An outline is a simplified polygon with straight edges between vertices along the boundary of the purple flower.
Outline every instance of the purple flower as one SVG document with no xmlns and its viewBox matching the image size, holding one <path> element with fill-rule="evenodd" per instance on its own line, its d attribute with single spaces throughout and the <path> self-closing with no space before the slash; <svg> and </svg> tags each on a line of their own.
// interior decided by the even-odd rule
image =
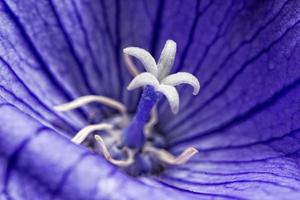
<svg viewBox="0 0 300 200">
<path fill-rule="evenodd" d="M 42 1 L 0 0 L 0 7 L 0 193 L 0 200 L 81 199 L 237 199 L 300 199 L 299 157 L 300 141 L 299 129 L 300 73 L 298 60 L 300 25 L 299 21 L 300 1 L 233 1 L 228 0 L 194 1 L 165 0 L 155 1 L 54 0 Z M 127 170 L 112 165 L 101 155 L 85 147 L 94 148 L 93 137 L 83 145 L 76 145 L 69 140 L 83 127 L 100 122 L 112 122 L 119 113 L 112 109 L 94 103 L 69 112 L 56 112 L 53 107 L 86 95 L 102 95 L 124 103 L 128 112 L 134 115 L 143 89 L 128 92 L 126 88 L 133 78 L 127 69 L 123 57 L 123 48 L 133 46 L 147 49 L 157 60 L 168 38 L 177 42 L 176 59 L 171 73 L 183 71 L 196 75 L 201 84 L 200 94 L 193 96 L 191 87 L 177 87 L 180 98 L 179 114 L 174 115 L 170 109 L 167 100 L 163 98 L 158 101 L 158 122 L 154 130 L 159 136 L 151 139 L 162 139 L 163 148 L 177 155 L 190 146 L 200 151 L 185 164 L 176 166 L 164 165 L 159 174 L 141 173 L 147 165 L 137 165 Z M 139 70 L 143 70 L 141 63 L 133 59 Z M 151 164 L 161 162 L 152 158 L 147 162 Z M 132 145 L 143 146 L 145 142 L 141 136 L 141 143 Z"/>
</svg>

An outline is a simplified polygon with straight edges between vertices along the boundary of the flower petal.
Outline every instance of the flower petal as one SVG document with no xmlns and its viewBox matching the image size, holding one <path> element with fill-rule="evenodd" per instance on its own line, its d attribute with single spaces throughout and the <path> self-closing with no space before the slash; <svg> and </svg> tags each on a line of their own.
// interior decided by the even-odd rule
<svg viewBox="0 0 300 200">
<path fill-rule="evenodd" d="M 174 71 L 191 71 L 202 83 L 202 94 L 193 98 L 184 87 L 180 92 L 181 97 L 181 112 L 176 117 L 165 111 L 169 110 L 167 103 L 159 107 L 159 129 L 167 136 L 170 148 L 175 154 L 190 145 L 196 146 L 200 153 L 191 163 L 179 168 L 170 169 L 158 179 L 147 178 L 141 179 L 147 186 L 127 181 L 121 173 L 113 174 L 112 170 L 98 157 L 92 156 L 76 165 L 76 158 L 87 152 L 80 148 L 72 146 L 54 131 L 39 136 L 33 141 L 39 144 L 37 150 L 29 144 L 16 163 L 19 167 L 10 183 L 10 192 L 16 192 L 17 199 L 40 199 L 49 189 L 60 188 L 57 197 L 63 199 L 91 199 L 101 197 L 122 197 L 132 199 L 151 196 L 149 184 L 159 188 L 158 195 L 165 199 L 168 193 L 173 200 L 178 195 L 192 195 L 180 199 L 242 199 L 246 198 L 257 199 L 299 199 L 299 113 L 299 1 L 292 1 L 132 1 L 31 1 L 1 1 L 1 39 L 1 100 L 14 104 L 20 109 L 41 122 L 50 126 L 58 122 L 65 132 L 72 132 L 65 123 L 75 127 L 77 122 L 84 123 L 78 113 L 57 117 L 50 108 L 55 105 L 92 92 L 120 99 L 122 95 L 133 110 L 136 103 L 136 98 L 129 98 L 124 90 L 129 80 L 121 63 L 121 46 L 132 46 L 149 47 L 151 54 L 157 55 L 167 39 L 173 38 L 179 46 Z M 7 166 L 8 154 L 16 150 L 17 142 L 34 133 L 39 126 L 28 119 L 28 115 L 24 114 L 20 117 L 8 110 L 2 110 L 1 120 L 0 177 L 4 174 L 3 166 Z M 93 193 L 100 178 L 106 177 L 101 187 L 109 182 L 113 185 L 122 185 L 119 193 L 114 187 L 110 190 L 102 190 L 103 194 Z M 50 143 L 57 144 L 62 155 L 52 159 L 53 152 L 44 149 Z M 45 176 L 41 171 L 48 168 L 57 171 L 56 176 Z M 65 171 L 75 166 L 59 186 L 56 179 L 63 176 Z M 63 161 L 72 152 L 80 152 L 69 161 Z M 97 75 L 95 65 L 104 76 Z M 97 62 L 93 62 L 91 52 L 95 55 Z M 26 129 L 22 121 L 32 128 Z M 37 164 L 37 156 L 42 162 Z M 10 115 L 11 119 L 4 119 Z"/>
<path fill-rule="evenodd" d="M 32 200 L 49 199 L 66 199 L 70 200 L 74 199 L 118 199 L 122 200 L 127 199 L 138 199 L 142 195 L 144 199 L 174 199 L 176 196 L 189 199 L 189 195 L 184 196 L 175 190 L 158 187 L 154 188 L 146 184 L 143 184 L 136 179 L 125 175 L 117 169 L 108 163 L 98 155 L 91 153 L 86 149 L 72 143 L 67 139 L 59 135 L 52 129 L 44 126 L 26 114 L 9 104 L 1 104 L 0 109 L 1 113 L 7 113 L 0 116 L 0 120 L 1 124 L 0 129 L 0 159 L 1 163 L 0 168 L 1 181 L 0 188 L 1 192 L 0 195 L 1 199 L 12 199 L 21 200 L 28 199 Z M 10 123 L 11 120 L 19 120 L 17 125 Z M 131 188 L 139 188 L 139 193 L 134 192 Z"/>
<path fill-rule="evenodd" d="M 208 198 L 218 195 L 229 195 L 236 199 L 298 199 L 300 195 L 298 168 L 300 143 L 299 136 L 299 104 L 300 96 L 299 45 L 300 18 L 298 12 L 300 8 L 299 2 L 289 1 L 259 2 L 255 1 L 235 2 L 227 1 L 219 5 L 215 2 L 199 3 L 198 10 L 190 5 L 181 5 L 195 9 L 188 14 L 191 20 L 181 20 L 189 23 L 180 27 L 180 35 L 185 35 L 189 37 L 180 37 L 175 33 L 169 37 L 182 39 L 177 41 L 179 54 L 178 62 L 174 68 L 188 70 L 198 77 L 202 87 L 201 93 L 196 97 L 189 96 L 189 91 L 184 88 L 179 90 L 181 98 L 181 111 L 174 117 L 167 113 L 168 105 L 159 106 L 160 117 L 159 124 L 163 132 L 168 135 L 169 145 L 175 155 L 191 145 L 200 151 L 191 162 L 181 168 L 174 168 L 164 174 L 164 178 L 159 179 L 162 183 L 187 191 L 200 193 L 204 191 L 211 194 Z M 180 19 L 173 18 L 174 23 L 179 23 Z M 167 35 L 167 31 L 171 32 L 171 27 L 162 34 Z M 212 17 L 217 11 L 218 17 Z M 214 19 L 212 24 L 207 19 Z"/>
</svg>

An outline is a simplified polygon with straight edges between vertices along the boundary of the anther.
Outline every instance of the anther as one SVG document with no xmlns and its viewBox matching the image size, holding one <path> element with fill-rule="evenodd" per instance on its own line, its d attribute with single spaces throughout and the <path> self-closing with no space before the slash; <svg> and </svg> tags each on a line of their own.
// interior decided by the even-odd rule
<svg viewBox="0 0 300 200">
<path fill-rule="evenodd" d="M 122 167 L 126 167 L 130 165 L 134 162 L 134 155 L 133 151 L 127 148 L 125 148 L 125 150 L 128 156 L 128 158 L 124 160 L 117 160 L 112 157 L 107 148 L 104 141 L 101 136 L 97 135 L 94 135 L 95 139 L 99 144 L 101 148 L 101 150 L 104 156 L 108 161 L 117 166 Z"/>
<path fill-rule="evenodd" d="M 104 105 L 108 106 L 117 110 L 122 114 L 124 122 L 122 123 L 126 124 L 128 122 L 128 118 L 126 106 L 120 102 L 117 101 L 108 97 L 102 96 L 90 95 L 86 95 L 88 96 L 83 96 L 76 99 L 70 102 L 56 106 L 54 108 L 55 110 L 63 112 L 78 108 L 87 104 L 94 102 L 100 103 Z"/>
<path fill-rule="evenodd" d="M 199 151 L 193 147 L 189 147 L 182 152 L 179 156 L 175 156 L 163 149 L 158 149 L 154 147 L 148 147 L 144 149 L 146 150 L 144 151 L 150 152 L 156 155 L 159 160 L 167 164 L 172 165 L 181 165 L 185 163 L 193 156 Z"/>
<path fill-rule="evenodd" d="M 89 135 L 91 133 L 95 131 L 106 130 L 110 130 L 114 127 L 110 124 L 103 123 L 99 124 L 91 125 L 85 127 L 78 132 L 78 133 L 70 140 L 76 144 L 79 144 L 83 142 Z"/>
</svg>

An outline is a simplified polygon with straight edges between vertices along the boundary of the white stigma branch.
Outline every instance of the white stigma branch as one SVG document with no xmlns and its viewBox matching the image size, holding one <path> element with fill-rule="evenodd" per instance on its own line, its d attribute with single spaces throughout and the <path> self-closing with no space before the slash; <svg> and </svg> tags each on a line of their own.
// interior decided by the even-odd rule
<svg viewBox="0 0 300 200">
<path fill-rule="evenodd" d="M 148 85 L 153 86 L 156 91 L 164 95 L 167 99 L 170 105 L 171 109 L 173 113 L 177 113 L 179 108 L 179 96 L 175 86 L 182 84 L 188 84 L 192 86 L 194 90 L 192 94 L 197 95 L 200 89 L 200 84 L 197 78 L 193 75 L 189 73 L 185 72 L 180 72 L 173 74 L 169 75 L 169 74 L 174 63 L 176 51 L 176 43 L 168 39 L 163 49 L 159 60 L 157 65 L 155 60 L 148 51 L 141 48 L 135 47 L 129 47 L 124 49 L 123 52 L 128 55 L 133 56 L 140 60 L 144 67 L 147 72 L 140 73 L 132 80 L 128 86 L 128 90 L 132 90 L 140 87 Z"/>
</svg>

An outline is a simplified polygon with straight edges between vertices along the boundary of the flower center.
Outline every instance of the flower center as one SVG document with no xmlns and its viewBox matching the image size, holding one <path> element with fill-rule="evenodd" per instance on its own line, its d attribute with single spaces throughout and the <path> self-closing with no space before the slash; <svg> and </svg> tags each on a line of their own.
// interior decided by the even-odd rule
<svg viewBox="0 0 300 200">
<path fill-rule="evenodd" d="M 93 150 L 102 154 L 111 163 L 122 168 L 131 175 L 137 176 L 143 174 L 158 174 L 168 165 L 178 165 L 183 164 L 189 160 L 197 151 L 194 147 L 190 147 L 177 156 L 171 154 L 165 150 L 167 141 L 153 128 L 157 121 L 157 112 L 156 103 L 160 100 L 162 96 L 165 96 L 169 103 L 173 113 L 177 113 L 179 108 L 179 96 L 175 86 L 184 83 L 193 86 L 194 90 L 193 95 L 199 94 L 200 85 L 197 78 L 191 74 L 184 72 L 180 72 L 169 75 L 172 66 L 174 62 L 176 50 L 176 42 L 168 40 L 163 50 L 157 65 L 152 56 L 148 52 L 143 49 L 135 47 L 131 47 L 124 49 L 126 66 L 134 77 L 127 88 L 130 90 L 140 87 L 144 87 L 136 112 L 133 116 L 129 116 L 126 110 L 126 106 L 119 102 L 104 96 L 83 96 L 71 102 L 54 107 L 59 111 L 65 111 L 77 108 L 91 102 L 98 102 L 118 110 L 121 114 L 105 120 L 101 123 L 87 126 L 80 130 L 71 140 L 76 144 L 84 144 Z M 147 72 L 139 73 L 127 54 L 133 56 L 139 59 L 144 66 Z M 98 134 L 90 134 L 95 132 L 96 130 Z"/>
<path fill-rule="evenodd" d="M 101 145 L 101 140 L 99 144 L 99 138 L 95 140 L 96 135 L 101 135 L 101 138 L 107 149 L 110 154 L 111 158 L 117 161 L 123 161 L 116 164 L 121 167 L 129 174 L 133 176 L 138 176 L 142 175 L 153 174 L 157 175 L 162 172 L 166 165 L 158 159 L 157 155 L 151 151 L 151 148 L 163 149 L 166 148 L 166 142 L 163 136 L 157 132 L 154 128 L 146 132 L 149 134 L 144 134 L 143 141 L 143 145 L 140 147 L 130 147 L 124 141 L 124 133 L 130 129 L 127 128 L 131 125 L 124 123 L 122 116 L 117 115 L 105 120 L 105 123 L 110 124 L 114 127 L 108 131 L 99 131 L 87 137 L 83 143 L 83 145 L 87 146 L 97 153 L 102 154 L 103 152 Z M 130 123 L 134 122 L 134 117 L 130 117 Z M 134 146 L 139 143 L 138 140 L 133 140 L 138 142 Z"/>
</svg>

